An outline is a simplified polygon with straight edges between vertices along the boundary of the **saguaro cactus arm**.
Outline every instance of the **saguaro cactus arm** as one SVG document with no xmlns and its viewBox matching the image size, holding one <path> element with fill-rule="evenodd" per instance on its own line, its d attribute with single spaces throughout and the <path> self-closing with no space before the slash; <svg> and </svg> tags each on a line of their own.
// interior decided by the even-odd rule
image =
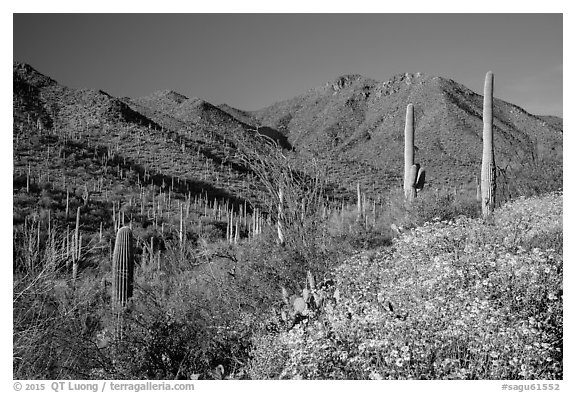
<svg viewBox="0 0 576 393">
<path fill-rule="evenodd" d="M 424 186 L 425 182 L 425 171 L 423 167 L 419 167 L 417 173 L 415 181 L 414 186 L 417 190 L 422 190 Z"/>
</svg>

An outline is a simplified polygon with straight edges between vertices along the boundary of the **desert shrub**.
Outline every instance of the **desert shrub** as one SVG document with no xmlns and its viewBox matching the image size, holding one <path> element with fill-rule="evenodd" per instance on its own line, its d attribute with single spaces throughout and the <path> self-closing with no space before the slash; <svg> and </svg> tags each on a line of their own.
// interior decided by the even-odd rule
<svg viewBox="0 0 576 393">
<path fill-rule="evenodd" d="M 99 351 L 95 337 L 98 330 L 106 296 L 104 289 L 100 286 L 101 281 L 89 276 L 74 283 L 57 272 L 46 269 L 36 273 L 20 276 L 15 282 L 13 304 L 14 328 L 13 339 L 13 375 L 15 379 L 89 379 L 91 368 L 100 367 L 108 362 L 106 357 Z"/>
<path fill-rule="evenodd" d="M 517 244 L 523 247 L 532 244 L 538 245 L 539 248 L 545 248 L 538 244 L 538 239 L 552 239 L 553 242 L 557 243 L 554 239 L 559 240 L 561 238 L 563 218 L 562 213 L 562 192 L 554 192 L 542 196 L 529 198 L 521 197 L 515 201 L 506 204 L 500 208 L 500 213 L 495 220 L 495 225 L 503 228 L 507 228 L 508 233 L 504 240 L 505 244 Z"/>
<path fill-rule="evenodd" d="M 546 250 L 551 249 L 561 254 L 563 251 L 563 232 L 562 228 L 555 228 L 549 232 L 545 232 L 536 234 L 532 237 L 528 239 L 519 241 L 519 246 L 523 248 L 528 250 L 536 248 L 540 248 Z"/>
<path fill-rule="evenodd" d="M 13 200 L 15 209 L 19 210 L 24 213 L 28 215 L 34 210 L 36 209 L 37 205 L 37 196 L 30 193 L 26 193 L 25 191 L 15 194 Z"/>
<path fill-rule="evenodd" d="M 25 379 L 90 379 L 90 369 L 110 363 L 98 347 L 97 333 L 101 328 L 102 318 L 109 302 L 109 296 L 102 278 L 106 276 L 108 265 L 99 263 L 103 260 L 102 251 L 89 236 L 84 236 L 82 256 L 77 280 L 72 281 L 70 271 L 66 268 L 71 259 L 66 254 L 67 247 L 65 231 L 59 226 L 52 226 L 52 237 L 49 239 L 43 227 L 38 241 L 38 229 L 42 222 L 35 220 L 30 220 L 25 227 L 15 227 L 14 242 L 13 335 L 14 354 L 13 371 L 14 378 Z"/>
<path fill-rule="evenodd" d="M 349 237 L 345 237 L 353 249 L 364 249 L 368 250 L 391 245 L 392 243 L 392 234 L 388 228 L 367 228 L 363 226 L 359 226 L 355 232 Z"/>
<path fill-rule="evenodd" d="M 268 333 L 254 334 L 254 340 L 251 344 L 250 361 L 247 367 L 246 371 L 248 379 L 254 380 L 273 379 L 280 375 L 284 368 L 285 363 L 289 355 L 289 349 L 285 346 L 279 345 L 275 334 Z"/>
<path fill-rule="evenodd" d="M 222 363 L 229 374 L 247 357 L 252 316 L 241 309 L 248 307 L 252 312 L 260 304 L 250 305 L 246 294 L 228 282 L 231 278 L 217 262 L 211 262 L 212 266 L 192 266 L 169 258 L 186 258 L 186 253 L 166 252 L 160 267 L 142 265 L 138 267 L 137 281 L 134 298 L 122 318 L 122 329 L 118 330 L 118 317 L 110 309 L 110 292 L 111 280 L 108 263 L 94 269 L 83 269 L 76 282 L 72 282 L 68 272 L 44 269 L 34 274 L 21 275 L 15 282 L 14 295 L 14 377 L 21 379 L 88 379 L 92 378 L 141 379 L 152 378 L 159 379 L 188 378 L 193 374 L 202 374 Z"/>
<path fill-rule="evenodd" d="M 380 210 L 377 214 L 377 225 L 373 226 L 373 230 L 384 234 L 389 227 L 393 224 L 403 230 L 420 226 L 427 222 L 434 221 L 452 220 L 460 216 L 464 216 L 472 218 L 479 217 L 481 211 L 479 203 L 468 193 L 461 189 L 455 193 L 453 189 L 439 189 L 433 190 L 428 188 L 418 194 L 418 197 L 414 199 L 412 203 L 408 204 L 405 199 L 402 189 L 396 188 L 392 188 L 384 195 Z"/>
<path fill-rule="evenodd" d="M 252 305 L 247 293 L 231 281 L 236 280 L 227 273 L 228 267 L 214 255 L 217 251 L 224 255 L 225 250 L 214 250 L 208 262 L 184 263 L 175 259 L 186 258 L 186 254 L 166 253 L 159 269 L 145 269 L 138 272 L 137 288 L 131 307 L 125 316 L 124 339 L 111 349 L 117 367 L 114 373 L 118 378 L 129 379 L 151 378 L 158 379 L 188 378 L 193 374 L 207 375 L 208 371 L 221 363 L 228 373 L 245 359 L 248 351 L 251 317 L 243 309 L 254 310 L 259 304 Z M 240 268 L 236 274 L 241 277 L 244 273 Z M 168 244 L 168 251 L 173 247 Z"/>
<path fill-rule="evenodd" d="M 219 225 L 211 220 L 206 220 L 202 219 L 200 230 L 201 235 L 206 241 L 211 242 L 217 242 L 221 240 L 221 239 L 225 237 L 225 228 L 223 225 Z"/>
<path fill-rule="evenodd" d="M 393 235 L 390 229 L 390 218 L 386 215 L 379 217 L 374 220 L 371 212 L 369 217 L 359 217 L 357 211 L 343 211 L 335 212 L 329 219 L 327 223 L 327 233 L 330 237 L 330 244 L 333 244 L 340 249 L 340 253 L 351 254 L 353 250 L 364 249 L 372 249 L 391 245 L 391 240 Z"/>
<path fill-rule="evenodd" d="M 14 272 L 38 272 L 45 268 L 46 257 L 49 250 L 46 240 L 47 236 L 42 227 L 42 223 L 40 220 L 40 215 L 37 210 L 30 218 L 30 215 L 24 225 L 16 226 L 13 229 L 13 268 Z"/>
<path fill-rule="evenodd" d="M 27 178 L 28 177 L 24 174 L 20 174 L 14 173 L 13 176 L 13 189 L 14 191 L 19 190 L 26 190 Z"/>
<path fill-rule="evenodd" d="M 499 173 L 498 182 L 498 187 L 503 200 L 507 201 L 521 196 L 530 197 L 560 190 L 563 188 L 563 167 L 556 160 L 537 160 L 526 163 L 515 168 L 508 168 Z"/>
<path fill-rule="evenodd" d="M 318 318 L 278 334 L 272 344 L 270 337 L 255 338 L 253 365 L 262 364 L 267 356 L 285 365 L 275 364 L 273 378 L 416 379 L 563 379 L 562 353 L 563 333 L 562 302 L 562 254 L 554 249 L 524 249 L 522 245 L 540 238 L 543 233 L 561 231 L 562 195 L 553 194 L 538 198 L 528 198 L 508 204 L 496 211 L 494 224 L 464 217 L 453 220 L 429 223 L 403 234 L 394 241 L 394 247 L 373 253 L 362 252 L 337 268 L 335 274 L 341 297 L 335 305 L 327 305 Z M 279 358 L 267 353 L 267 348 L 280 348 L 288 354 Z M 524 217 L 522 229 L 517 231 L 519 217 Z"/>
<path fill-rule="evenodd" d="M 409 213 L 410 219 L 415 226 L 421 225 L 434 219 L 439 220 L 450 220 L 462 215 L 471 218 L 479 217 L 480 211 L 480 203 L 466 194 L 444 190 L 438 191 L 433 191 L 429 189 L 424 192 L 420 193 L 414 201 Z"/>
<path fill-rule="evenodd" d="M 309 164 L 306 173 L 295 169 L 294 164 L 274 141 L 263 135 L 255 134 L 251 136 L 235 136 L 233 141 L 237 148 L 237 159 L 255 175 L 259 187 L 263 192 L 263 201 L 267 211 L 271 216 L 275 226 L 279 227 L 278 234 L 285 246 L 305 252 L 311 249 L 310 245 L 315 243 L 316 239 L 323 231 L 321 211 L 324 202 L 326 182 L 323 168 L 317 162 Z"/>
<path fill-rule="evenodd" d="M 42 207 L 42 208 L 49 209 L 53 208 L 57 203 L 54 199 L 54 196 L 47 190 L 42 190 L 40 197 L 38 201 L 38 205 Z"/>
</svg>

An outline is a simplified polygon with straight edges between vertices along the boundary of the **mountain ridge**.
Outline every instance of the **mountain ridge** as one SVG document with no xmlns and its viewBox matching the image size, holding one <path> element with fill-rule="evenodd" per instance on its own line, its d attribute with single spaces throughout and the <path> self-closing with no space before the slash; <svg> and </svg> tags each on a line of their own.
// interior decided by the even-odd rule
<svg viewBox="0 0 576 393">
<path fill-rule="evenodd" d="M 339 76 L 302 94 L 255 111 L 245 111 L 225 104 L 215 105 L 196 97 L 191 98 L 172 90 L 160 90 L 138 98 L 116 98 L 102 91 L 68 89 L 30 67 L 14 61 L 15 95 L 19 86 L 32 86 L 44 95 L 47 103 L 51 95 L 57 96 L 61 107 L 54 109 L 50 103 L 37 108 L 40 118 L 50 118 L 50 113 L 61 112 L 60 123 L 46 126 L 86 127 L 108 121 L 126 121 L 156 129 L 180 133 L 214 132 L 224 136 L 239 130 L 250 133 L 254 131 L 272 137 L 283 147 L 294 152 L 294 160 L 303 165 L 312 158 L 322 161 L 327 166 L 330 179 L 350 190 L 359 182 L 377 189 L 388 188 L 399 182 L 402 174 L 403 131 L 406 105 L 411 102 L 415 107 L 416 143 L 416 161 L 427 167 L 427 179 L 432 186 L 454 183 L 466 184 L 473 181 L 478 172 L 481 153 L 482 96 L 453 80 L 423 73 L 402 73 L 382 82 L 355 73 Z M 532 162 L 547 161 L 562 166 L 562 119 L 551 116 L 536 116 L 515 105 L 496 98 L 494 108 L 496 158 L 499 168 L 517 168 Z M 43 99 L 36 94 L 23 94 L 18 98 L 31 108 Z"/>
<path fill-rule="evenodd" d="M 450 167 L 463 166 L 462 170 L 457 170 L 457 181 L 470 182 L 480 161 L 482 126 L 482 96 L 453 80 L 421 73 L 396 74 L 388 81 L 380 82 L 357 75 L 339 77 L 318 88 L 251 113 L 259 124 L 276 129 L 284 134 L 295 148 L 308 151 L 308 156 L 340 155 L 343 160 L 363 162 L 368 166 L 380 171 L 390 167 L 394 173 L 401 173 L 405 109 L 408 103 L 414 104 L 416 121 L 416 143 L 419 148 L 417 160 L 434 170 L 430 174 L 429 180 L 450 181 L 442 172 L 450 173 Z M 543 118 L 529 113 L 521 107 L 496 98 L 494 112 L 496 158 L 501 167 L 518 167 L 533 159 L 550 158 L 559 163 L 562 159 L 562 138 L 561 121 Z"/>
</svg>

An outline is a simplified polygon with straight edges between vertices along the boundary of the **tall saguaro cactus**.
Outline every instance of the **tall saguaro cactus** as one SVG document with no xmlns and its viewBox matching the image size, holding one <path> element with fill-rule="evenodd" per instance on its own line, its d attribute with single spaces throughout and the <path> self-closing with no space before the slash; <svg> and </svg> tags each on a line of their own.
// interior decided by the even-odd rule
<svg viewBox="0 0 576 393">
<path fill-rule="evenodd" d="M 404 168 L 404 192 L 406 200 L 410 202 L 417 196 L 417 190 L 422 189 L 425 181 L 425 171 L 419 164 L 415 164 L 414 161 L 415 154 L 414 141 L 415 130 L 414 125 L 414 109 L 413 104 L 408 104 L 406 111 L 405 132 Z"/>
<path fill-rule="evenodd" d="M 404 162 L 404 191 L 406 199 L 410 199 L 412 192 L 412 184 L 410 180 L 411 176 L 410 176 L 414 162 L 414 111 L 413 104 L 408 104 L 406 111 L 405 129 Z"/>
<path fill-rule="evenodd" d="M 493 89 L 494 77 L 492 71 L 488 71 L 485 78 L 484 91 L 483 114 L 483 147 L 481 177 L 482 209 L 482 214 L 485 219 L 491 216 L 495 206 L 496 182 L 496 170 L 494 154 L 493 137 Z"/>
<path fill-rule="evenodd" d="M 76 224 L 73 243 L 74 245 L 72 253 L 72 259 L 73 265 L 72 278 L 74 282 L 77 277 L 78 268 L 79 260 L 81 256 L 81 237 L 79 229 L 80 225 L 80 219 L 81 209 L 80 205 L 77 209 Z"/>
<path fill-rule="evenodd" d="M 279 200 L 278 209 L 277 226 L 278 240 L 278 244 L 283 245 L 284 245 L 285 241 L 283 228 L 282 223 L 283 217 L 284 219 L 283 206 L 284 200 L 283 195 L 283 191 L 281 187 L 279 190 L 278 196 Z"/>
<path fill-rule="evenodd" d="M 118 230 L 114 249 L 112 265 L 113 276 L 112 291 L 112 301 L 114 307 L 124 307 L 133 294 L 134 259 L 133 242 L 132 231 L 127 225 Z"/>
</svg>

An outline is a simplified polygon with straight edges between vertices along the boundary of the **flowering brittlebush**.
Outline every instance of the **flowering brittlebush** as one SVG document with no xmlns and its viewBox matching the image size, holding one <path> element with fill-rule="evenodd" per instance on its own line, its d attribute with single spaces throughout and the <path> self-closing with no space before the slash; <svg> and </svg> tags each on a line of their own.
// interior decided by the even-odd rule
<svg viewBox="0 0 576 393">
<path fill-rule="evenodd" d="M 377 252 L 362 252 L 346 261 L 337 271 L 340 299 L 325 306 L 316 318 L 278 335 L 272 348 L 281 348 L 289 354 L 283 358 L 281 378 L 408 379 L 559 379 L 563 378 L 562 349 L 563 320 L 562 315 L 562 193 L 554 193 L 536 198 L 522 198 L 495 211 L 493 223 L 462 217 L 449 221 L 436 220 L 401 235 L 390 248 Z"/>
</svg>

